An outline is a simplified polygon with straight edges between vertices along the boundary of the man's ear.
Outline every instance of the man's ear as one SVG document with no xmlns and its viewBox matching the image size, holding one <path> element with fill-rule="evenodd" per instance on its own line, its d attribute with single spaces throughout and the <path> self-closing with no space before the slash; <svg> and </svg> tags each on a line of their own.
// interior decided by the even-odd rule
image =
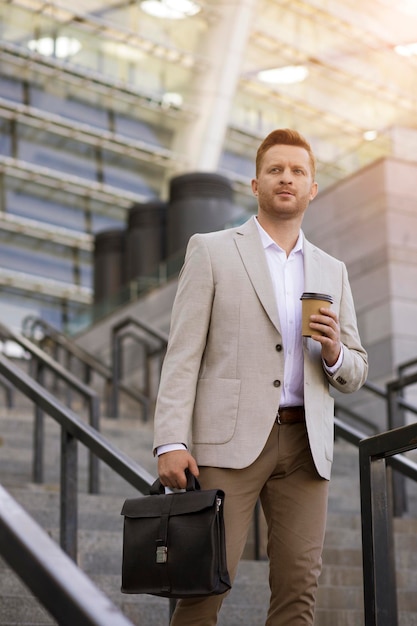
<svg viewBox="0 0 417 626">
<path fill-rule="evenodd" d="M 258 195 L 258 183 L 257 179 L 252 179 L 251 182 L 251 186 L 253 194 L 256 196 Z"/>
<path fill-rule="evenodd" d="M 312 185 L 310 192 L 310 200 L 313 200 L 316 196 L 318 192 L 318 186 L 317 182 L 314 182 Z"/>
</svg>

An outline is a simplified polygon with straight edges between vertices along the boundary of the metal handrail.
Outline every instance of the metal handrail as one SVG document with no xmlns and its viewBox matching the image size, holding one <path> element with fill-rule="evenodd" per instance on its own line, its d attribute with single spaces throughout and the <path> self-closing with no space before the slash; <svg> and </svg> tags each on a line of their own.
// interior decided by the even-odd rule
<svg viewBox="0 0 417 626">
<path fill-rule="evenodd" d="M 34 358 L 36 379 L 42 386 L 44 379 L 44 372 L 47 368 L 57 377 L 62 380 L 71 388 L 78 392 L 88 402 L 89 421 L 92 427 L 98 431 L 100 427 L 100 405 L 98 396 L 92 389 L 83 383 L 75 376 L 32 342 L 24 336 L 12 331 L 0 322 L 0 336 L 17 344 Z M 44 476 L 43 459 L 44 455 L 43 444 L 43 412 L 40 404 L 35 404 L 35 434 L 33 468 L 33 479 L 35 483 L 42 483 Z M 90 493 L 99 493 L 99 472 L 97 458 L 90 454 L 89 463 L 89 487 Z"/>
<path fill-rule="evenodd" d="M 367 390 L 384 399 L 386 398 L 386 390 L 383 388 L 372 382 L 368 380 L 364 384 L 362 388 Z"/>
<path fill-rule="evenodd" d="M 417 464 L 400 453 L 417 448 L 417 423 L 369 437 L 335 417 L 335 434 L 359 448 L 363 567 L 365 622 L 367 626 L 398 626 L 398 616 L 396 590 L 394 542 L 393 533 L 393 507 L 390 498 L 389 475 L 387 477 L 387 466 L 391 467 L 407 477 L 417 482 Z"/>
<path fill-rule="evenodd" d="M 23 320 L 22 327 L 23 334 L 30 339 L 36 339 L 35 335 L 38 328 L 45 333 L 46 337 L 65 350 L 66 353 L 78 359 L 88 370 L 92 370 L 103 377 L 107 383 L 111 381 L 111 368 L 98 359 L 70 338 L 65 334 L 55 328 L 44 320 L 35 316 L 29 315 Z"/>
<path fill-rule="evenodd" d="M 399 379 L 403 376 L 403 373 L 406 369 L 413 368 L 417 367 L 417 359 L 415 358 L 410 360 L 399 365 L 397 369 Z"/>
<path fill-rule="evenodd" d="M 367 437 L 364 433 L 349 425 L 348 425 L 338 418 L 336 416 L 334 419 L 335 431 L 335 435 L 342 438 L 349 443 L 350 443 L 358 448 L 361 441 Z"/>
<path fill-rule="evenodd" d="M 364 589 L 366 596 L 366 610 L 371 620 L 383 614 L 385 620 L 387 608 L 394 616 L 392 621 L 366 621 L 368 626 L 396 625 L 396 602 L 386 593 L 386 580 L 390 582 L 391 596 L 395 585 L 395 566 L 391 552 L 393 543 L 390 533 L 391 521 L 386 481 L 381 480 L 381 459 L 412 479 L 417 480 L 417 465 L 398 453 L 417 448 L 417 424 L 367 438 L 359 431 L 335 418 L 336 433 L 360 448 L 362 522 L 364 551 Z M 62 432 L 61 479 L 61 544 L 67 553 L 75 559 L 76 555 L 76 529 L 77 493 L 76 442 L 80 441 L 124 478 L 143 493 L 147 493 L 154 478 L 111 445 L 93 428 L 84 422 L 68 408 L 62 405 L 48 392 L 29 376 L 5 357 L 0 356 L 0 372 L 3 376 L 35 402 L 61 425 Z M 382 532 L 375 532 L 375 512 L 385 516 L 381 526 Z M 379 490 L 382 484 L 384 491 L 382 498 L 380 491 L 373 495 L 376 486 Z M 381 556 L 384 555 L 384 563 L 381 567 Z M 404 436 L 398 440 L 399 433 Z M 379 555 L 376 565 L 375 556 Z M 371 556 L 371 567 L 368 563 Z M 380 581 L 379 572 L 383 575 Z"/>
<path fill-rule="evenodd" d="M 378 433 L 378 429 L 375 423 L 359 414 L 350 408 L 336 401 L 335 404 L 335 414 L 343 413 L 362 426 L 364 426 L 374 434 Z M 387 389 L 380 386 L 370 381 L 366 381 L 363 386 L 362 389 L 370 392 L 386 401 L 388 396 Z"/>
<path fill-rule="evenodd" d="M 387 384 L 388 429 L 391 430 L 405 426 L 405 410 L 417 415 L 417 408 L 405 400 L 403 396 L 404 389 L 409 386 L 417 383 L 417 372 L 407 376 L 402 373 L 409 366 L 411 362 L 399 367 L 400 377 L 396 380 L 392 381 Z M 391 475 L 393 498 L 394 516 L 401 516 L 407 509 L 407 497 L 405 489 L 404 476 L 395 471 Z"/>
<path fill-rule="evenodd" d="M 0 485 L 0 551 L 2 556 L 61 626 L 132 626 L 132 622 L 127 619 L 119 610 L 92 582 L 56 544 L 49 536 Z"/>
<path fill-rule="evenodd" d="M 77 440 L 87 447 L 91 454 L 105 462 L 123 478 L 142 493 L 148 493 L 150 486 L 155 479 L 145 470 L 107 441 L 99 432 L 76 415 L 72 410 L 61 403 L 50 393 L 31 377 L 5 357 L 0 355 L 0 373 L 4 376 L 18 389 L 39 406 L 61 426 L 61 479 L 60 502 L 60 540 L 61 546 L 75 561 L 77 552 L 77 447 Z"/>
<path fill-rule="evenodd" d="M 417 423 L 388 431 L 363 440 L 359 446 L 360 463 L 362 530 L 365 623 L 369 626 L 397 626 L 398 622 L 395 570 L 395 560 L 392 521 L 392 513 L 387 476 L 387 464 L 392 466 L 417 482 L 417 464 L 404 457 L 401 453 L 417 449 Z"/>
<path fill-rule="evenodd" d="M 13 386 L 11 385 L 10 384 L 8 380 L 1 376 L 0 377 L 0 386 L 3 387 L 5 395 L 5 405 L 9 408 L 13 408 L 14 402 Z"/>
<path fill-rule="evenodd" d="M 106 386 L 106 410 L 108 415 L 118 417 L 118 392 L 121 391 L 127 396 L 144 407 L 145 416 L 147 416 L 149 401 L 148 396 L 132 386 L 125 384 L 119 380 L 117 392 L 112 391 L 114 375 L 114 368 L 106 365 L 89 352 L 87 351 L 72 339 L 43 320 L 34 316 L 27 316 L 23 322 L 23 333 L 33 338 L 36 333 L 36 329 L 39 328 L 45 333 L 45 337 L 51 340 L 56 346 L 64 349 L 67 355 L 67 364 L 69 370 L 71 357 L 76 358 L 85 368 L 84 382 L 88 383 L 92 371 L 103 378 Z M 139 322 L 136 322 L 152 336 L 158 337 L 159 332 L 151 327 Z M 115 404 L 115 397 L 117 398 L 116 405 Z"/>
<path fill-rule="evenodd" d="M 398 366 L 397 370 L 398 374 L 397 379 L 387 383 L 385 389 L 369 381 L 365 382 L 363 389 L 371 392 L 384 400 L 387 407 L 387 430 L 401 427 L 405 425 L 404 411 L 408 411 L 417 416 L 417 407 L 404 399 L 403 394 L 404 389 L 408 386 L 417 383 L 417 372 L 406 376 L 404 373 L 406 369 L 415 368 L 417 364 L 417 359 L 413 359 Z M 393 504 L 393 508 L 394 516 L 401 517 L 406 511 L 408 507 L 407 497 L 404 480 L 405 476 L 404 472 L 393 471 L 390 476 Z M 336 414 L 343 413 L 353 418 L 356 422 L 366 426 L 371 429 L 372 434 L 377 434 L 377 427 L 369 420 L 364 418 L 345 406 L 335 403 L 335 410 Z"/>
<path fill-rule="evenodd" d="M 57 618 L 60 624 L 71 626 L 75 623 L 84 626 L 127 626 L 131 624 L 94 586 L 58 549 L 53 547 L 47 536 L 36 529 L 30 520 L 8 500 L 5 506 L 6 496 L 0 487 L 0 543 L 2 554 L 49 611 Z M 77 556 L 77 533 L 78 493 L 77 442 L 83 443 L 95 457 L 99 458 L 142 493 L 149 493 L 149 487 L 154 481 L 154 477 L 111 444 L 94 428 L 82 420 L 69 408 L 60 403 L 56 398 L 31 377 L 5 357 L 0 355 L 0 374 L 61 425 L 61 478 L 60 501 L 60 546 L 74 562 Z"/>
<path fill-rule="evenodd" d="M 104 399 L 108 408 L 110 391 L 112 380 L 111 368 L 70 338 L 64 333 L 60 331 L 44 320 L 32 315 L 25 317 L 22 323 L 22 332 L 25 337 L 35 342 L 41 347 L 48 341 L 52 343 L 52 350 L 55 360 L 59 363 L 59 347 L 64 351 L 64 361 L 68 371 L 71 371 L 72 360 L 75 359 L 80 363 L 84 369 L 83 382 L 89 384 L 91 380 L 91 372 L 98 375 L 104 380 Z M 44 334 L 40 339 L 36 337 L 38 329 Z"/>
<path fill-rule="evenodd" d="M 119 390 L 125 388 L 121 381 L 122 375 L 121 368 L 123 353 L 122 351 L 124 338 L 130 337 L 144 345 L 147 356 L 147 370 L 149 366 L 149 358 L 157 355 L 161 357 L 165 352 L 168 341 L 168 335 L 133 317 L 129 316 L 117 322 L 112 328 L 111 332 L 112 354 L 112 381 L 111 404 L 111 413 L 114 417 L 118 417 L 119 413 Z M 142 395 L 143 421 L 147 421 L 150 401 L 148 387 Z M 149 351 L 149 339 L 157 341 L 158 345 L 156 349 Z M 137 330 L 143 333 L 145 337 L 141 337 L 131 332 L 132 328 Z"/>
<path fill-rule="evenodd" d="M 355 411 L 343 405 L 335 403 L 335 415 L 344 414 L 354 420 L 358 424 L 362 427 L 367 428 L 371 434 L 375 434 L 380 431 L 375 424 L 370 420 L 361 416 Z"/>
</svg>

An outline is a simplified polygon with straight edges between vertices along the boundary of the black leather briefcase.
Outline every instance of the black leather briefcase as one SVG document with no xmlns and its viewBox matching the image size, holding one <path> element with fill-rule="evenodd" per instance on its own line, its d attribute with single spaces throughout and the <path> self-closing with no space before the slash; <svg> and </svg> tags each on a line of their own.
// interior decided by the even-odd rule
<svg viewBox="0 0 417 626">
<path fill-rule="evenodd" d="M 164 489 L 159 480 L 155 481 L 150 490 L 151 495 L 125 500 L 121 513 L 124 517 L 122 579 L 121 592 L 139 594 L 143 593 L 172 598 L 183 598 L 222 594 L 231 588 L 226 559 L 223 513 L 224 499 L 224 492 L 220 490 L 201 490 L 198 481 L 188 472 L 187 481 L 187 490 L 181 493 L 165 494 Z"/>
</svg>

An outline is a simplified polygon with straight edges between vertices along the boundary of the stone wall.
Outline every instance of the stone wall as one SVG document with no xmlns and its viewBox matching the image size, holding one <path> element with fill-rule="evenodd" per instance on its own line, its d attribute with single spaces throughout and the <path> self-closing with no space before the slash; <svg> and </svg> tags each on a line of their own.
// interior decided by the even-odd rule
<svg viewBox="0 0 417 626">
<path fill-rule="evenodd" d="M 354 296 L 361 338 L 369 354 L 370 367 L 369 380 L 381 385 L 397 377 L 397 366 L 417 358 L 417 163 L 390 157 L 376 162 L 319 194 L 311 204 L 304 219 L 303 229 L 307 237 L 314 243 L 346 263 Z M 407 399 L 411 399 L 414 391 L 411 387 L 407 393 Z M 371 413 L 380 411 L 373 406 Z"/>
</svg>

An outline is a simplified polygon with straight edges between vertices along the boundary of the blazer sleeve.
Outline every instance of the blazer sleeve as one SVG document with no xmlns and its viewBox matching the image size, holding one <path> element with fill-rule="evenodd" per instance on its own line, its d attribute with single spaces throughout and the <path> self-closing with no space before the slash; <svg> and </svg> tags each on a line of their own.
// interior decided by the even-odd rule
<svg viewBox="0 0 417 626">
<path fill-rule="evenodd" d="M 155 411 L 154 436 L 154 450 L 160 445 L 172 443 L 183 443 L 189 448 L 197 382 L 202 358 L 204 352 L 210 323 L 212 306 L 215 291 L 211 260 L 204 238 L 195 234 L 190 240 L 187 249 L 184 264 L 180 273 L 177 291 L 171 315 L 171 325 L 167 350 L 162 369 Z"/>
<path fill-rule="evenodd" d="M 344 347 L 344 354 L 343 361 L 340 368 L 332 375 L 325 370 L 330 383 L 334 387 L 342 393 L 350 393 L 358 390 L 365 383 L 368 373 L 368 360 L 367 353 L 361 344 L 357 325 L 357 321 L 353 298 L 347 272 L 346 266 L 342 262 L 342 289 L 339 314 L 339 320 L 341 332 L 341 341 Z"/>
</svg>

